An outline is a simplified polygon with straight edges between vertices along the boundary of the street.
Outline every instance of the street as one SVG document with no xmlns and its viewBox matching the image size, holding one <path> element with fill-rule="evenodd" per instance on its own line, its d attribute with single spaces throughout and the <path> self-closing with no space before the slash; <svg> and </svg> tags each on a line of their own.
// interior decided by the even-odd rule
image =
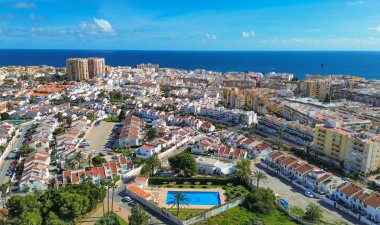
<svg viewBox="0 0 380 225">
<path fill-rule="evenodd" d="M 303 194 L 303 190 L 293 185 L 288 181 L 279 177 L 279 176 L 268 172 L 268 170 L 259 165 L 251 163 L 251 171 L 256 171 L 261 170 L 267 174 L 267 182 L 260 182 L 259 186 L 272 189 L 274 193 L 279 195 L 279 197 L 284 199 L 289 202 L 289 207 L 295 206 L 305 210 L 309 203 L 313 203 L 320 206 L 323 211 L 323 218 L 325 221 L 334 222 L 343 221 L 349 224 L 361 224 L 359 221 L 348 215 L 344 213 L 339 211 L 333 207 L 329 205 L 320 199 L 307 197 Z"/>
<path fill-rule="evenodd" d="M 6 159 L 1 167 L 0 178 L 0 184 L 3 184 L 7 182 L 11 178 L 8 176 L 6 176 L 6 174 L 10 165 L 14 160 L 16 153 L 10 152 L 9 152 L 7 161 Z M 23 125 L 20 125 L 20 129 L 23 129 L 23 131 L 19 131 L 17 135 L 21 135 L 20 136 L 19 138 L 16 138 L 16 140 L 11 149 L 11 150 L 16 149 L 14 148 L 20 149 L 22 145 L 25 138 L 24 139 L 24 135 L 29 128 L 31 127 L 31 123 L 27 123 Z"/>
</svg>

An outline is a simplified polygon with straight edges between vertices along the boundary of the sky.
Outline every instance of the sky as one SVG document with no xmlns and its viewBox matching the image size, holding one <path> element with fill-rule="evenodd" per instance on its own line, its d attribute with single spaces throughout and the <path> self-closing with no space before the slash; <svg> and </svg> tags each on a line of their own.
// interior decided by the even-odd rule
<svg viewBox="0 0 380 225">
<path fill-rule="evenodd" d="M 72 49 L 149 50 L 292 50 L 380 50 L 380 0 L 318 0 L 198 0 L 51 0 L 19 1 L 1 0 L 0 5 L 0 49 Z"/>
</svg>

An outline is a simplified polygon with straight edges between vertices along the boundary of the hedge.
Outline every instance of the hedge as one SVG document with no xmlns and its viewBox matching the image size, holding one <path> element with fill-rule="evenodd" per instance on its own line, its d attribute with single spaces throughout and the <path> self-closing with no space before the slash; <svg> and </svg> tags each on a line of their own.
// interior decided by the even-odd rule
<svg viewBox="0 0 380 225">
<path fill-rule="evenodd" d="M 203 177 L 192 177 L 188 178 L 180 177 L 150 177 L 149 180 L 149 184 L 154 185 L 161 185 L 165 182 L 169 183 L 170 182 L 176 182 L 176 184 L 183 184 L 186 182 L 191 182 L 191 184 L 195 184 L 195 182 L 200 182 L 200 185 L 208 185 L 206 184 L 211 181 L 212 185 L 225 185 L 229 183 L 231 183 L 235 186 L 236 185 L 241 185 L 245 186 L 246 184 L 240 180 L 238 179 L 231 178 Z"/>
</svg>

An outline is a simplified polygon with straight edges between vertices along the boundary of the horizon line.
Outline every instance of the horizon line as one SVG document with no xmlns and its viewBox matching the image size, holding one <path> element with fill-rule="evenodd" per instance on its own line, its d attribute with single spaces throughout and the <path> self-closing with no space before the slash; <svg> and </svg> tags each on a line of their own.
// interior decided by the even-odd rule
<svg viewBox="0 0 380 225">
<path fill-rule="evenodd" d="M 0 48 L 0 52 L 2 50 L 47 50 L 68 51 L 145 51 L 166 52 L 380 52 L 380 50 L 185 50 L 172 50 L 166 49 L 168 50 L 164 50 L 136 49 L 74 49 L 54 48 Z"/>
</svg>

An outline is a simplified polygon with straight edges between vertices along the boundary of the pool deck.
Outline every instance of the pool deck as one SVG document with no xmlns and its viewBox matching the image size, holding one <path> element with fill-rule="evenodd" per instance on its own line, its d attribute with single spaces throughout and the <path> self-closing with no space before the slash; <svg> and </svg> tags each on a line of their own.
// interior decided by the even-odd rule
<svg viewBox="0 0 380 225">
<path fill-rule="evenodd" d="M 187 191 L 192 192 L 219 192 L 220 202 L 221 205 L 225 204 L 226 200 L 226 196 L 224 195 L 225 191 L 221 188 L 211 188 L 207 189 L 191 188 L 161 188 L 160 195 L 159 193 L 158 205 L 159 207 L 172 208 L 172 205 L 165 204 L 168 191 L 172 191 L 185 192 Z M 209 209 L 214 207 L 216 205 L 190 205 L 188 206 L 184 206 L 184 208 L 199 209 Z"/>
</svg>

